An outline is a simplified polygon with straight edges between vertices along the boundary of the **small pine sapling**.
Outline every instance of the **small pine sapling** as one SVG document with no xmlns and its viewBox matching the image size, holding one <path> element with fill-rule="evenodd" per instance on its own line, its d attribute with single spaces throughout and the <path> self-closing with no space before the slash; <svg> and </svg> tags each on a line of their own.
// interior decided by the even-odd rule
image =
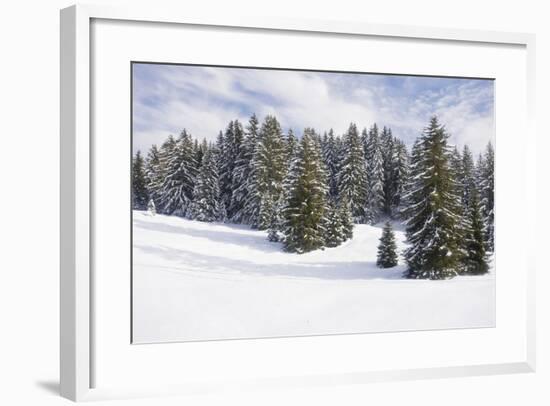
<svg viewBox="0 0 550 406">
<path fill-rule="evenodd" d="M 390 223 L 386 221 L 383 231 L 382 236 L 380 239 L 380 243 L 378 247 L 377 266 L 381 268 L 390 268 L 396 266 L 398 262 L 398 259 L 396 251 L 396 246 L 395 237 Z"/>
</svg>

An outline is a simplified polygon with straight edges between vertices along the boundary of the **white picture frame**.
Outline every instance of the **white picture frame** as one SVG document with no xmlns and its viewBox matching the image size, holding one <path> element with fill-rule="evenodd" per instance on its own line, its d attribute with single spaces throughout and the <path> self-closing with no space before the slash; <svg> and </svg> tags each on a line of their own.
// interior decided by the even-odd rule
<svg viewBox="0 0 550 406">
<path fill-rule="evenodd" d="M 61 10 L 61 126 L 61 189 L 60 336 L 60 349 L 61 353 L 60 378 L 62 396 L 76 401 L 104 397 L 140 394 L 139 390 L 124 388 L 115 393 L 95 387 L 93 371 L 95 359 L 93 338 L 94 320 L 92 316 L 94 282 L 92 267 L 94 245 L 91 235 L 94 229 L 91 200 L 94 192 L 91 138 L 91 24 L 94 19 L 140 22 L 171 23 L 188 25 L 284 31 L 288 33 L 308 32 L 391 38 L 405 38 L 413 40 L 435 40 L 466 44 L 477 43 L 515 45 L 526 48 L 526 109 L 527 113 L 525 139 L 527 152 L 535 149 L 534 104 L 535 73 L 534 68 L 535 37 L 531 34 L 477 31 L 468 30 L 328 21 L 259 18 L 255 19 L 229 19 L 221 17 L 191 17 L 184 7 L 173 10 L 150 8 L 113 8 L 102 6 L 77 5 Z M 444 377 L 525 372 L 535 371 L 535 253 L 530 253 L 524 270 L 526 274 L 527 300 L 525 304 L 525 358 L 519 362 L 511 362 L 430 368 L 418 368 L 304 376 L 299 378 L 290 376 L 275 380 L 260 381 L 264 384 L 316 384 Z M 533 230 L 535 206 L 534 197 L 530 201 L 529 220 Z M 527 162 L 526 173 L 535 174 L 535 162 Z M 181 393 L 180 389 L 169 390 L 159 386 L 157 393 Z M 535 240 L 533 232 L 526 238 Z"/>
</svg>

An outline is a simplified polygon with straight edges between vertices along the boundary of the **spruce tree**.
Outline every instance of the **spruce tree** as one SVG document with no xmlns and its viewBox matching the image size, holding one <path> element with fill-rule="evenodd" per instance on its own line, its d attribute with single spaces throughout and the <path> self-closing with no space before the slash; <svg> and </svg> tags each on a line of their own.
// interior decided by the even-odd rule
<svg viewBox="0 0 550 406">
<path fill-rule="evenodd" d="M 411 182 L 408 189 L 408 206 L 406 210 L 407 240 L 410 245 L 405 252 L 405 256 L 408 266 L 408 278 L 445 279 L 455 276 L 461 272 L 461 262 L 462 256 L 460 236 L 458 232 L 460 225 L 460 196 L 456 194 L 456 183 L 453 172 L 450 166 L 451 151 L 447 144 L 448 135 L 444 127 L 440 125 L 436 117 L 432 117 L 429 124 L 413 148 Z"/>
<path fill-rule="evenodd" d="M 466 231 L 466 254 L 464 258 L 464 272 L 468 274 L 477 275 L 487 273 L 489 268 L 485 248 L 485 239 L 483 230 L 484 226 L 482 216 L 482 208 L 478 196 L 477 189 L 471 189 L 470 202 L 467 213 L 467 220 L 468 227 Z"/>
<path fill-rule="evenodd" d="M 147 157 L 145 163 L 145 176 L 148 195 L 151 200 L 158 202 L 160 198 L 155 193 L 154 183 L 159 166 L 159 151 L 156 145 L 153 144 L 148 152 Z"/>
<path fill-rule="evenodd" d="M 258 140 L 259 124 L 257 117 L 254 113 L 249 120 L 239 155 L 236 160 L 233 172 L 233 180 L 231 201 L 229 211 L 231 215 L 230 221 L 236 223 L 251 224 L 252 213 L 247 213 L 245 209 L 245 204 L 249 198 L 250 194 L 250 189 L 254 187 L 251 180 L 252 166 L 252 162 Z"/>
<path fill-rule="evenodd" d="M 366 160 L 367 153 L 367 150 L 368 146 L 369 136 L 368 132 L 366 128 L 363 128 L 362 132 L 361 133 L 361 143 L 363 147 L 363 154 Z M 378 132 L 376 123 L 374 123 L 372 128 L 376 128 L 376 132 L 377 130 Z"/>
<path fill-rule="evenodd" d="M 476 188 L 481 199 L 482 194 L 483 172 L 484 163 L 482 154 L 480 152 L 476 161 L 474 175 L 475 173 L 475 178 Z"/>
<path fill-rule="evenodd" d="M 480 186 L 481 192 L 481 202 L 485 227 L 485 241 L 487 252 L 494 252 L 494 150 L 491 142 L 489 142 L 484 153 L 483 162 L 481 170 L 481 182 Z"/>
<path fill-rule="evenodd" d="M 402 200 L 408 180 L 409 170 L 409 158 L 406 145 L 401 141 L 396 138 L 393 151 L 393 170 L 391 190 L 391 205 L 390 216 L 397 219 L 402 208 Z"/>
<path fill-rule="evenodd" d="M 226 151 L 225 149 L 226 147 L 224 136 L 224 133 L 221 131 L 219 131 L 215 142 L 215 146 L 218 152 L 218 167 L 220 168 L 222 163 L 221 160 Z"/>
<path fill-rule="evenodd" d="M 462 191 L 462 203 L 463 207 L 469 210 L 471 202 L 471 193 L 475 190 L 476 186 L 475 179 L 475 168 L 472 154 L 469 148 L 466 144 L 463 149 L 462 156 L 462 163 L 461 167 L 462 171 L 459 181 L 461 185 Z"/>
<path fill-rule="evenodd" d="M 147 182 L 146 178 L 144 165 L 144 161 L 139 150 L 138 150 L 133 160 L 132 169 L 132 193 L 133 209 L 140 210 L 146 210 L 149 198 L 147 188 Z"/>
<path fill-rule="evenodd" d="M 342 142 L 342 165 L 339 174 L 339 179 L 338 186 L 340 199 L 345 199 L 349 205 L 354 222 L 365 222 L 365 208 L 367 188 L 367 179 L 364 156 L 364 149 L 356 125 L 351 123 L 348 130 L 344 136 Z"/>
<path fill-rule="evenodd" d="M 462 181 L 463 177 L 463 161 L 462 156 L 457 147 L 455 146 L 452 150 L 449 161 L 450 170 L 452 171 L 455 182 L 455 193 L 461 198 L 461 202 L 464 194 L 464 185 Z"/>
<path fill-rule="evenodd" d="M 162 205 L 162 200 L 164 181 L 165 180 L 168 168 L 168 162 L 171 158 L 174 152 L 176 145 L 176 141 L 172 135 L 169 135 L 167 139 L 163 142 L 158 151 L 156 159 L 150 158 L 148 159 L 147 168 L 147 177 L 149 181 L 149 194 L 154 201 L 157 209 L 157 212 L 165 214 Z M 149 152 L 148 158 L 153 154 L 156 148 L 154 145 Z"/>
<path fill-rule="evenodd" d="M 266 116 L 259 133 L 255 149 L 251 163 L 251 171 L 249 179 L 248 195 L 244 205 L 244 215 L 248 218 L 249 223 L 252 227 L 264 230 L 268 228 L 271 222 L 270 213 L 274 212 L 270 208 L 280 199 L 283 191 L 282 185 L 284 176 L 287 171 L 285 159 L 285 146 L 282 131 L 279 123 L 274 116 Z"/>
<path fill-rule="evenodd" d="M 289 129 L 284 139 L 285 145 L 285 160 L 287 171 L 290 167 L 293 158 L 296 153 L 298 146 L 298 141 L 292 129 Z"/>
<path fill-rule="evenodd" d="M 344 149 L 343 136 L 335 136 L 335 153 L 337 165 L 336 170 L 337 168 L 337 175 L 336 179 L 337 183 L 337 186 L 339 186 L 340 176 L 340 172 L 344 158 L 344 153 L 345 153 Z M 340 197 L 339 193 L 341 192 L 338 189 L 338 197 Z"/>
<path fill-rule="evenodd" d="M 378 248 L 377 261 L 377 266 L 383 268 L 388 268 L 395 267 L 398 263 L 397 248 L 393 231 L 390 222 L 386 222 L 383 231 Z"/>
<path fill-rule="evenodd" d="M 223 204 L 227 207 L 228 201 L 231 197 L 232 191 L 232 181 L 234 160 L 233 162 L 229 157 L 233 148 L 234 134 L 233 129 L 234 131 L 233 121 L 230 121 L 227 126 L 224 132 L 220 132 L 216 144 L 219 152 L 218 159 L 218 166 L 220 182 L 220 191 Z"/>
<path fill-rule="evenodd" d="M 339 153 L 336 136 L 335 137 L 334 132 L 331 128 L 327 134 L 325 134 L 322 145 L 322 151 L 323 159 L 327 173 L 328 178 L 329 194 L 332 199 L 338 199 L 338 177 L 340 160 L 339 159 Z"/>
<path fill-rule="evenodd" d="M 482 202 L 483 198 L 483 186 L 482 188 L 483 180 L 483 174 L 484 166 L 483 157 L 481 153 L 479 153 L 475 164 L 475 173 L 474 171 L 475 178 L 476 190 L 478 194 L 480 201 L 482 205 L 482 212 L 483 210 L 483 206 Z"/>
<path fill-rule="evenodd" d="M 206 222 L 223 221 L 225 213 L 222 207 L 219 185 L 219 178 L 215 153 L 212 149 L 208 149 L 204 155 L 202 160 L 202 164 L 195 183 L 193 194 L 194 198 L 190 208 L 190 217 L 195 220 Z"/>
<path fill-rule="evenodd" d="M 391 155 L 391 146 L 393 143 L 393 137 L 391 128 L 384 126 L 382 130 L 379 134 L 379 141 L 381 146 L 383 158 L 384 161 L 392 156 Z"/>
<path fill-rule="evenodd" d="M 392 216 L 392 205 L 394 197 L 394 185 L 395 165 L 396 163 L 394 154 L 395 152 L 395 140 L 389 127 L 384 126 L 380 136 L 380 147 L 382 158 L 382 162 L 383 174 L 382 178 L 383 184 L 383 213 L 387 216 Z"/>
<path fill-rule="evenodd" d="M 379 220 L 384 208 L 384 172 L 382 150 L 377 126 L 373 125 L 369 131 L 367 143 L 365 149 L 365 154 L 367 177 L 367 186 L 366 219 L 367 223 L 374 224 Z"/>
<path fill-rule="evenodd" d="M 195 152 L 195 160 L 196 162 L 197 170 L 200 169 L 200 168 L 202 164 L 202 160 L 204 155 L 208 149 L 208 144 L 206 139 L 204 138 L 202 142 L 199 145 L 198 140 L 195 140 L 194 148 Z"/>
<path fill-rule="evenodd" d="M 163 203 L 164 185 L 167 174 L 169 161 L 172 159 L 176 145 L 176 141 L 172 135 L 169 135 L 158 150 L 153 144 L 148 156 L 146 175 L 148 179 L 148 186 L 149 194 L 155 203 L 157 212 L 164 214 L 167 214 L 163 207 Z"/>
<path fill-rule="evenodd" d="M 230 218 L 234 215 L 234 211 L 240 209 L 231 207 L 232 196 L 235 184 L 234 179 L 235 173 L 234 173 L 237 161 L 241 155 L 241 151 L 244 133 L 241 123 L 237 119 L 229 123 L 223 136 L 219 159 L 220 183 L 220 190 L 223 203 L 227 209 Z"/>
<path fill-rule="evenodd" d="M 190 203 L 192 202 L 194 183 L 196 175 L 196 163 L 193 148 L 193 142 L 191 136 L 183 129 L 172 151 L 166 158 L 166 162 L 165 175 L 161 193 L 161 203 L 163 212 L 170 215 L 187 216 Z"/>
<path fill-rule="evenodd" d="M 326 175 L 323 165 L 320 149 L 313 130 L 305 128 L 300 144 L 299 150 L 293 161 L 287 182 L 289 189 L 283 215 L 284 249 L 290 252 L 304 253 L 324 247 L 326 231 L 324 225 L 326 221 L 325 216 L 327 209 L 326 193 L 327 194 Z"/>
<path fill-rule="evenodd" d="M 456 213 L 460 218 L 456 226 L 456 234 L 457 240 L 461 243 L 458 251 L 461 255 L 465 255 L 466 251 L 465 242 L 467 231 L 469 229 L 469 225 L 467 196 L 469 196 L 467 177 L 467 171 L 465 171 L 464 162 L 468 162 L 468 158 L 464 159 L 463 155 L 459 151 L 456 145 L 451 151 L 449 162 L 449 166 L 451 175 L 454 180 L 453 185 L 453 193 L 459 198 Z"/>
</svg>

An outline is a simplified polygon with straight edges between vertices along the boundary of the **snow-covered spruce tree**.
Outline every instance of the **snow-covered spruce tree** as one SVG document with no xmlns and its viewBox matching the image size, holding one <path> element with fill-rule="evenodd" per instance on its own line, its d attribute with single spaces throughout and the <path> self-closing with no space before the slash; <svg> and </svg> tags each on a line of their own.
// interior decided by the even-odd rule
<svg viewBox="0 0 550 406">
<path fill-rule="evenodd" d="M 377 126 L 375 125 L 369 130 L 367 143 L 365 149 L 366 170 L 367 180 L 367 195 L 365 213 L 366 221 L 370 224 L 374 224 L 379 220 L 384 208 L 384 172 L 382 151 Z"/>
<path fill-rule="evenodd" d="M 219 178 L 217 166 L 217 159 L 215 150 L 209 148 L 203 156 L 201 168 L 198 173 L 193 192 L 193 201 L 190 207 L 190 217 L 195 220 L 206 222 L 223 221 L 225 213 L 222 206 L 219 185 Z"/>
<path fill-rule="evenodd" d="M 395 164 L 394 158 L 395 140 L 389 127 L 384 126 L 382 131 L 380 134 L 380 147 L 382 159 L 383 177 L 382 175 L 383 183 L 383 194 L 384 198 L 383 203 L 383 214 L 390 217 L 392 214 L 392 206 L 394 191 L 393 177 L 395 172 L 394 168 Z"/>
<path fill-rule="evenodd" d="M 193 152 L 195 157 L 195 161 L 197 166 L 197 169 L 200 168 L 202 159 L 202 155 L 199 142 L 198 139 L 195 138 L 193 141 Z"/>
<path fill-rule="evenodd" d="M 421 148 L 421 138 L 419 137 L 415 139 L 415 140 L 411 148 L 411 152 L 408 163 L 408 174 L 407 181 L 404 186 L 403 194 L 401 198 L 401 208 L 399 212 L 400 219 L 401 218 L 405 224 L 406 221 L 411 214 L 411 207 L 415 205 L 422 197 L 422 189 L 417 187 L 417 184 L 421 176 L 420 172 Z"/>
<path fill-rule="evenodd" d="M 222 157 L 223 157 L 226 151 L 226 147 L 224 137 L 224 133 L 221 131 L 219 131 L 216 139 L 213 145 L 217 153 L 216 155 L 218 172 L 219 176 L 220 176 L 223 163 Z M 221 184 L 220 186 L 220 194 L 221 192 Z"/>
<path fill-rule="evenodd" d="M 154 201 L 158 201 L 158 196 L 155 196 L 154 192 L 153 183 L 155 178 L 155 174 L 158 169 L 159 161 L 159 151 L 156 145 L 153 144 L 150 149 L 147 155 L 145 162 L 145 173 L 146 185 L 149 198 Z"/>
<path fill-rule="evenodd" d="M 337 163 L 338 163 L 337 167 L 338 173 L 337 178 L 337 182 L 339 182 L 339 172 L 341 168 L 341 164 L 343 160 L 344 154 L 343 137 L 335 135 L 335 154 L 337 158 Z"/>
<path fill-rule="evenodd" d="M 466 203 L 465 197 L 469 195 L 469 192 L 465 189 L 468 187 L 465 174 L 463 156 L 455 145 L 451 150 L 449 162 L 449 166 L 452 178 L 454 179 L 454 194 L 459 197 L 459 203 L 456 212 L 460 219 L 461 220 L 457 223 L 456 230 L 457 239 L 461 244 L 461 251 L 464 255 L 466 251 L 465 244 L 467 231 L 469 228 L 468 207 Z"/>
<path fill-rule="evenodd" d="M 402 198 L 405 192 L 405 188 L 408 181 L 408 177 L 409 169 L 408 170 L 409 160 L 408 152 L 406 146 L 402 141 L 395 139 L 393 151 L 393 170 L 391 190 L 391 207 L 390 216 L 397 219 L 402 208 Z"/>
<path fill-rule="evenodd" d="M 338 206 L 338 212 L 342 226 L 342 230 L 343 234 L 342 234 L 344 242 L 348 240 L 353 238 L 353 231 L 354 225 L 351 213 L 350 206 L 345 198 L 339 201 Z"/>
<path fill-rule="evenodd" d="M 133 160 L 132 167 L 132 193 L 133 209 L 140 210 L 146 210 L 149 198 L 147 188 L 147 182 L 146 178 L 144 165 L 144 161 L 139 150 L 138 150 Z"/>
<path fill-rule="evenodd" d="M 325 245 L 328 247 L 336 247 L 345 241 L 346 237 L 344 234 L 344 230 L 342 222 L 342 217 L 340 212 L 338 206 L 335 201 L 331 201 L 328 206 L 328 212 L 326 215 L 326 224 Z"/>
<path fill-rule="evenodd" d="M 202 163 L 202 160 L 204 155 L 208 149 L 208 143 L 205 138 L 204 138 L 202 142 L 199 145 L 198 140 L 195 140 L 194 145 L 194 149 L 196 165 L 197 165 L 197 170 L 201 167 Z"/>
<path fill-rule="evenodd" d="M 389 221 L 385 223 L 385 224 L 378 248 L 377 259 L 377 266 L 383 268 L 389 268 L 394 267 L 398 264 L 397 248 L 394 233 Z"/>
<path fill-rule="evenodd" d="M 450 162 L 450 166 L 454 174 L 456 182 L 456 192 L 460 197 L 462 214 L 465 226 L 467 227 L 468 216 L 467 216 L 470 206 L 471 192 L 477 188 L 476 183 L 476 169 L 474 163 L 472 154 L 468 146 L 465 145 L 461 154 L 455 146 L 452 152 Z"/>
<path fill-rule="evenodd" d="M 220 181 L 220 191 L 222 202 L 225 206 L 227 203 L 226 199 L 231 197 L 232 187 L 232 171 L 231 166 L 235 162 L 228 162 L 227 156 L 230 155 L 231 145 L 234 138 L 233 133 L 233 121 L 230 121 L 227 126 L 224 132 L 220 131 L 216 141 L 216 147 L 219 152 L 217 159 L 219 160 L 217 164 Z"/>
<path fill-rule="evenodd" d="M 303 253 L 325 247 L 325 215 L 327 211 L 327 196 L 326 174 L 323 165 L 319 144 L 316 140 L 314 131 L 306 128 L 303 134 L 298 152 L 293 161 L 286 183 L 289 187 L 286 204 L 283 210 L 283 223 L 284 245 L 285 251 Z"/>
<path fill-rule="evenodd" d="M 161 194 L 161 202 L 163 213 L 171 215 L 175 215 L 184 217 L 188 215 L 189 206 L 192 201 L 195 177 L 196 177 L 196 164 L 192 138 L 184 129 L 176 142 L 172 153 L 167 157 L 164 182 L 163 182 Z"/>
<path fill-rule="evenodd" d="M 219 131 L 215 142 L 215 147 L 217 148 L 218 154 L 218 159 L 221 160 L 221 156 L 225 153 L 225 146 L 224 135 L 222 131 Z"/>
<path fill-rule="evenodd" d="M 414 146 L 411 167 L 411 179 L 407 193 L 406 224 L 407 240 L 410 245 L 405 251 L 405 256 L 408 266 L 408 278 L 445 279 L 453 277 L 461 272 L 462 251 L 459 231 L 461 219 L 459 214 L 460 196 L 456 194 L 456 183 L 453 172 L 450 166 L 451 151 L 447 144 L 448 134 L 434 115 L 430 123 Z"/>
<path fill-rule="evenodd" d="M 281 197 L 282 191 L 282 184 L 284 176 L 287 171 L 285 159 L 285 146 L 281 128 L 279 123 L 275 117 L 268 115 L 265 119 L 260 130 L 251 163 L 251 172 L 249 178 L 248 195 L 244 204 L 244 216 L 248 219 L 248 223 L 254 228 L 264 230 L 268 228 L 271 222 L 269 215 L 272 210 L 268 209 Z"/>
<path fill-rule="evenodd" d="M 462 161 L 462 156 L 457 147 L 453 146 L 449 161 L 449 166 L 452 171 L 456 181 L 456 192 L 462 199 L 463 193 L 463 185 L 462 181 L 463 176 Z"/>
<path fill-rule="evenodd" d="M 474 171 L 475 177 L 476 189 L 480 198 L 480 202 L 482 199 L 482 191 L 483 175 L 483 171 L 484 163 L 482 154 L 480 153 L 477 158 L 475 165 L 475 173 Z"/>
<path fill-rule="evenodd" d="M 231 205 L 233 189 L 235 183 L 233 180 L 236 163 L 240 156 L 244 133 L 241 123 L 237 120 L 236 120 L 229 123 L 223 136 L 222 141 L 221 153 L 219 157 L 220 185 L 220 190 L 222 198 L 222 201 L 228 210 L 228 215 L 230 219 L 234 214 Z"/>
<path fill-rule="evenodd" d="M 467 225 L 465 242 L 466 254 L 464 258 L 464 273 L 468 274 L 477 275 L 487 273 L 489 267 L 487 261 L 487 257 L 485 249 L 485 239 L 483 231 L 484 227 L 482 216 L 482 208 L 478 196 L 477 190 L 473 187 L 470 194 L 470 199 L 467 212 Z"/>
<path fill-rule="evenodd" d="M 155 203 L 157 212 L 164 214 L 168 214 L 164 211 L 163 202 L 164 184 L 168 168 L 168 164 L 174 153 L 176 145 L 176 141 L 172 135 L 169 135 L 167 139 L 163 142 L 158 152 L 156 146 L 152 147 L 148 155 L 146 174 L 148 181 L 148 188 L 149 194 Z"/>
<path fill-rule="evenodd" d="M 337 142 L 333 129 L 330 129 L 328 133 L 323 137 L 322 150 L 323 159 L 327 173 L 329 190 L 329 194 L 332 199 L 338 199 L 338 186 L 339 158 L 339 154 Z"/>
<path fill-rule="evenodd" d="M 245 212 L 245 204 L 250 194 L 249 189 L 252 187 L 250 178 L 252 170 L 252 161 L 255 151 L 258 139 L 259 127 L 259 123 L 255 114 L 253 113 L 246 128 L 245 134 L 239 154 L 237 158 L 233 172 L 233 179 L 231 203 L 229 210 L 232 214 L 230 221 L 235 223 L 244 224 L 251 224 L 251 214 Z"/>
<path fill-rule="evenodd" d="M 461 170 L 462 168 L 461 178 L 459 179 L 462 189 L 462 203 L 463 207 L 469 210 L 471 201 L 471 196 L 472 192 L 476 189 L 475 176 L 475 167 L 472 154 L 467 144 L 463 147 L 462 157 L 462 161 Z"/>
<path fill-rule="evenodd" d="M 349 205 L 355 223 L 365 223 L 365 209 L 367 189 L 367 179 L 363 147 L 356 125 L 351 123 L 348 130 L 345 134 L 342 141 L 341 168 L 339 172 L 338 181 L 339 198 L 346 200 Z"/>
<path fill-rule="evenodd" d="M 391 156 L 391 148 L 393 141 L 393 137 L 392 132 L 390 127 L 384 126 L 382 130 L 382 131 L 379 132 L 379 141 L 381 146 L 384 162 L 388 157 L 388 160 Z"/>
<path fill-rule="evenodd" d="M 368 132 L 366 128 L 363 128 L 362 132 L 361 130 L 361 143 L 363 147 L 363 153 L 366 158 L 367 152 L 368 139 L 369 137 Z M 372 127 L 376 128 L 376 131 L 378 127 L 377 126 L 375 122 Z"/>
<path fill-rule="evenodd" d="M 483 164 L 481 170 L 481 202 L 485 227 L 485 234 L 486 248 L 488 252 L 494 252 L 494 150 L 491 142 L 489 142 L 484 153 Z"/>
<path fill-rule="evenodd" d="M 285 166 L 285 170 L 283 178 L 282 187 L 282 192 L 280 195 L 276 204 L 275 215 L 277 215 L 278 211 L 282 210 L 287 199 L 289 190 L 290 188 L 287 183 L 292 166 L 297 153 L 299 148 L 299 143 L 297 138 L 294 134 L 292 129 L 289 129 L 288 133 L 284 136 L 285 156 L 284 154 Z M 279 220 L 279 224 L 281 224 Z"/>
<path fill-rule="evenodd" d="M 298 141 L 292 129 L 289 129 L 287 133 L 284 137 L 285 147 L 285 163 L 287 167 L 287 171 L 290 168 L 292 160 L 295 155 L 298 148 Z"/>
</svg>

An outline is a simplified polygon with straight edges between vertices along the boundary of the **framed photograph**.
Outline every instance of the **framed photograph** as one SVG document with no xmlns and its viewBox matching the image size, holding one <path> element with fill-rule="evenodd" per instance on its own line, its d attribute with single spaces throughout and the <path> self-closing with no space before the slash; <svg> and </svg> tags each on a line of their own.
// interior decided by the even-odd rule
<svg viewBox="0 0 550 406">
<path fill-rule="evenodd" d="M 175 393 L 179 394 L 274 385 L 307 385 L 522 372 L 535 370 L 533 220 L 535 216 L 534 185 L 533 35 L 317 21 L 200 19 L 174 13 L 158 14 L 152 10 L 75 6 L 61 11 L 61 386 L 63 396 L 77 400 Z M 517 221 L 518 207 L 526 214 L 524 221 Z"/>
<path fill-rule="evenodd" d="M 336 334 L 495 326 L 494 173 L 494 79 L 392 75 L 349 72 L 285 70 L 259 68 L 132 62 L 132 343 L 139 343 Z M 177 128 L 181 121 L 189 120 L 184 129 Z M 372 123 L 368 128 L 354 119 Z"/>
</svg>

